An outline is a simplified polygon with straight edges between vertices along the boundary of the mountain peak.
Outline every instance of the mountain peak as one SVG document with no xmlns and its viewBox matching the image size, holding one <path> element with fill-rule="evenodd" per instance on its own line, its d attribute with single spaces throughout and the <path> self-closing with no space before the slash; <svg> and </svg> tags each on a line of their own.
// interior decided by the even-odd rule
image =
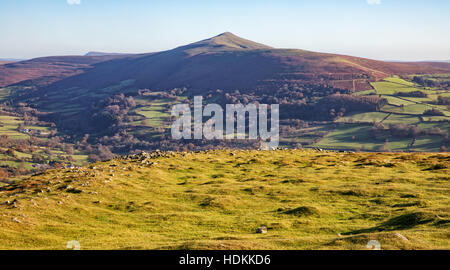
<svg viewBox="0 0 450 270">
<path fill-rule="evenodd" d="M 239 37 L 237 36 L 232 33 L 227 31 L 227 32 L 222 33 L 216 36 L 217 37 L 223 36 L 226 37 Z"/>
<path fill-rule="evenodd" d="M 272 47 L 262 44 L 249 40 L 240 37 L 230 32 L 225 32 L 223 33 L 218 35 L 212 38 L 202 41 L 202 42 L 206 42 L 211 44 L 214 45 L 220 45 L 231 48 L 238 49 L 271 49 Z"/>
<path fill-rule="evenodd" d="M 183 50 L 187 50 L 190 54 L 196 54 L 206 52 L 222 51 L 243 50 L 273 49 L 272 47 L 239 37 L 230 32 L 225 32 L 213 37 L 181 47 Z"/>
</svg>

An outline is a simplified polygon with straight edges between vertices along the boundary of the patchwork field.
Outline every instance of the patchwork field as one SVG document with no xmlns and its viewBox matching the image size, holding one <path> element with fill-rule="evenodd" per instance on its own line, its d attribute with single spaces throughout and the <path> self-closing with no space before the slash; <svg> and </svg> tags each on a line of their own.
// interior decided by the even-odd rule
<svg viewBox="0 0 450 270">
<path fill-rule="evenodd" d="M 17 129 L 20 123 L 24 122 L 16 117 L 4 115 L 0 115 L 0 134 L 3 135 L 8 135 L 10 138 L 15 139 L 25 139 L 29 138 L 29 135 L 21 132 L 17 131 Z"/>
<path fill-rule="evenodd" d="M 448 106 L 440 105 L 435 104 L 439 96 L 444 97 L 448 96 L 450 92 L 445 90 L 421 87 L 412 82 L 396 77 L 390 77 L 378 82 L 371 83 L 374 89 L 360 92 L 356 95 L 372 95 L 376 94 L 386 99 L 388 104 L 382 107 L 380 112 L 369 112 L 353 113 L 341 118 L 336 121 L 340 124 L 317 143 L 313 144 L 312 147 L 319 147 L 329 149 L 344 149 L 374 151 L 384 149 L 388 149 L 394 151 L 439 151 L 442 139 L 436 136 L 421 136 L 415 140 L 413 145 L 411 146 L 412 139 L 389 137 L 387 142 L 373 138 L 371 130 L 371 126 L 376 123 L 381 123 L 386 126 L 393 125 L 404 125 L 417 126 L 424 129 L 437 128 L 447 132 L 450 125 L 450 112 Z M 398 93 L 409 93 L 419 91 L 428 95 L 427 97 L 412 97 L 398 96 Z M 436 109 L 442 112 L 444 116 L 433 116 L 423 114 L 430 109 Z"/>
<path fill-rule="evenodd" d="M 82 249 L 365 249 L 368 240 L 379 240 L 383 249 L 450 249 L 450 217 L 449 154 L 340 153 L 305 150 L 279 150 L 275 151 L 213 151 L 194 153 L 158 152 L 93 164 L 83 168 L 54 170 L 2 188 L 0 192 L 0 249 L 65 249 L 67 241 L 78 240 Z M 256 229 L 265 225 L 269 231 L 265 234 L 257 234 Z"/>
<path fill-rule="evenodd" d="M 137 115 L 142 115 L 146 121 L 144 122 L 136 123 L 142 125 L 142 126 L 158 128 L 159 127 L 164 127 L 169 126 L 170 110 L 167 106 L 170 100 L 166 99 L 150 99 L 141 97 L 135 99 L 138 106 L 134 111 Z"/>
<path fill-rule="evenodd" d="M 29 171 L 36 169 L 40 166 L 52 162 L 56 162 L 69 163 L 80 166 L 87 163 L 88 156 L 78 151 L 69 154 L 63 151 L 59 148 L 35 145 L 32 150 L 24 150 L 20 145 L 33 137 L 33 139 L 44 143 L 48 141 L 47 137 L 52 130 L 52 127 L 32 125 L 25 125 L 25 121 L 20 117 L 5 115 L 0 115 L 0 136 L 6 135 L 11 142 L 10 146 L 4 147 L 0 146 L 0 169 L 14 170 L 19 169 L 23 169 Z M 11 173 L 5 178 L 10 181 L 22 178 L 22 176 Z M 41 157 L 41 160 L 36 160 L 32 155 L 37 155 Z M 22 126 L 22 130 L 19 130 L 19 126 Z M 0 180 L 6 180 L 3 176 Z M 71 161 L 68 161 L 69 156 Z"/>
</svg>

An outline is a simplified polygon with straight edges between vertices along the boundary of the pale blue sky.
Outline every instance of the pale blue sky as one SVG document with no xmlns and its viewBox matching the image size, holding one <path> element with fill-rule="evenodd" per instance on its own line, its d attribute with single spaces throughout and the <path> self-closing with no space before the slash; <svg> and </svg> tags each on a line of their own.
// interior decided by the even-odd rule
<svg viewBox="0 0 450 270">
<path fill-rule="evenodd" d="M 239 36 L 279 48 L 296 48 L 316 51 L 346 54 L 377 59 L 408 60 L 450 60 L 450 0 L 380 0 L 354 0 L 228 0 L 222 1 L 206 0 L 14 0 L 0 0 L 0 58 L 28 58 L 40 56 L 82 54 L 91 51 L 121 52 L 140 53 L 164 50 L 211 37 L 226 31 L 232 32 Z M 69 5 L 69 1 L 82 3 Z"/>
</svg>

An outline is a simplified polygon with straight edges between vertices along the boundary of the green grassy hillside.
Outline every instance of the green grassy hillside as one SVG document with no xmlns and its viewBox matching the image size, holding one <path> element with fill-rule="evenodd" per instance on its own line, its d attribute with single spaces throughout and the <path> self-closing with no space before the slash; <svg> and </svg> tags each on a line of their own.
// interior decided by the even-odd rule
<svg viewBox="0 0 450 270">
<path fill-rule="evenodd" d="M 82 249 L 365 249 L 368 240 L 379 240 L 382 249 L 450 249 L 450 217 L 449 154 L 412 153 L 343 153 L 302 150 L 254 151 L 228 151 L 223 150 L 193 153 L 156 152 L 151 154 L 133 156 L 94 164 L 84 168 L 52 170 L 0 189 L 0 249 L 65 249 L 67 241 L 78 240 Z M 256 228 L 267 226 L 267 234 L 256 234 Z"/>
</svg>

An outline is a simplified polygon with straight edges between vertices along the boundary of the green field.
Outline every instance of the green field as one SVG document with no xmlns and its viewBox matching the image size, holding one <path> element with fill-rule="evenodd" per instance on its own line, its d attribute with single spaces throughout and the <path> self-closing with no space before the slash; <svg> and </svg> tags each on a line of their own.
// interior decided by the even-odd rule
<svg viewBox="0 0 450 270">
<path fill-rule="evenodd" d="M 414 144 L 414 146 L 410 149 L 413 151 L 421 152 L 428 151 L 436 151 L 436 152 L 440 151 L 440 142 L 442 139 L 436 136 L 425 136 L 427 137 L 422 137 L 417 139 Z"/>
<path fill-rule="evenodd" d="M 4 115 L 0 115 L 0 134 L 3 135 L 8 135 L 10 138 L 15 139 L 28 139 L 30 135 L 17 131 L 19 124 L 23 123 L 23 120 L 21 120 L 16 117 Z"/>
<path fill-rule="evenodd" d="M 397 76 L 392 76 L 394 77 L 385 78 L 384 81 L 393 83 L 397 84 L 401 86 L 410 87 L 417 87 L 417 85 L 415 83 L 402 79 Z"/>
<path fill-rule="evenodd" d="M 417 125 L 419 126 L 419 127 L 424 129 L 437 128 L 438 128 L 445 132 L 450 132 L 450 122 L 423 122 Z"/>
<path fill-rule="evenodd" d="M 413 83 L 394 76 L 395 77 L 386 78 L 381 81 L 371 83 L 371 84 L 375 90 L 376 94 L 387 95 L 392 95 L 398 92 L 404 92 L 421 91 L 428 94 L 432 94 L 437 93 L 433 90 L 425 89 Z"/>
<path fill-rule="evenodd" d="M 383 124 L 407 124 L 409 125 L 418 124 L 420 121 L 419 117 L 415 116 L 408 115 L 390 114 L 383 122 Z"/>
<path fill-rule="evenodd" d="M 346 124 L 348 125 L 341 124 L 334 130 L 317 143 L 312 146 L 321 148 L 330 149 L 350 149 L 354 150 L 354 149 L 370 151 L 374 151 L 381 147 L 384 142 L 375 140 L 371 137 L 371 125 L 353 124 Z"/>
<path fill-rule="evenodd" d="M 281 130 L 280 139 L 280 146 L 293 147 L 297 147 L 299 143 L 303 146 L 312 145 L 316 141 L 320 139 L 334 129 L 332 125 L 312 125 L 306 128 L 297 129 L 296 131 L 291 131 L 287 134 L 285 134 Z"/>
<path fill-rule="evenodd" d="M 325 149 L 339 149 L 350 150 L 373 151 L 415 151 L 419 152 L 424 150 L 425 145 L 421 146 L 415 145 L 411 148 L 410 145 L 413 139 L 405 138 L 398 138 L 389 136 L 387 141 L 382 139 L 372 137 L 371 125 L 351 124 L 341 124 L 317 143 L 312 145 L 313 147 L 317 147 Z M 433 138 L 434 142 L 428 151 L 439 151 L 442 142 L 442 138 Z M 429 140 L 428 136 L 422 137 L 421 137 L 416 141 Z"/>
<path fill-rule="evenodd" d="M 404 106 L 413 105 L 417 103 L 406 99 L 392 96 L 384 96 L 385 99 L 387 99 L 388 103 L 392 105 L 399 106 Z"/>
<path fill-rule="evenodd" d="M 147 121 L 147 124 L 143 126 L 154 127 L 163 127 L 168 125 L 168 121 L 170 116 L 170 110 L 163 106 L 168 104 L 169 100 L 156 99 L 150 101 L 146 99 L 142 98 L 137 98 L 136 101 L 139 106 L 134 110 L 135 113 L 144 116 Z M 142 120 L 139 124 L 143 125 Z"/>
<path fill-rule="evenodd" d="M 3 101 L 9 98 L 11 94 L 11 90 L 8 88 L 0 88 L 0 101 Z"/>
<path fill-rule="evenodd" d="M 379 112 L 366 112 L 362 113 L 353 113 L 344 117 L 340 118 L 337 122 L 344 123 L 368 123 L 381 122 L 385 119 L 390 115 L 389 113 Z"/>
</svg>

